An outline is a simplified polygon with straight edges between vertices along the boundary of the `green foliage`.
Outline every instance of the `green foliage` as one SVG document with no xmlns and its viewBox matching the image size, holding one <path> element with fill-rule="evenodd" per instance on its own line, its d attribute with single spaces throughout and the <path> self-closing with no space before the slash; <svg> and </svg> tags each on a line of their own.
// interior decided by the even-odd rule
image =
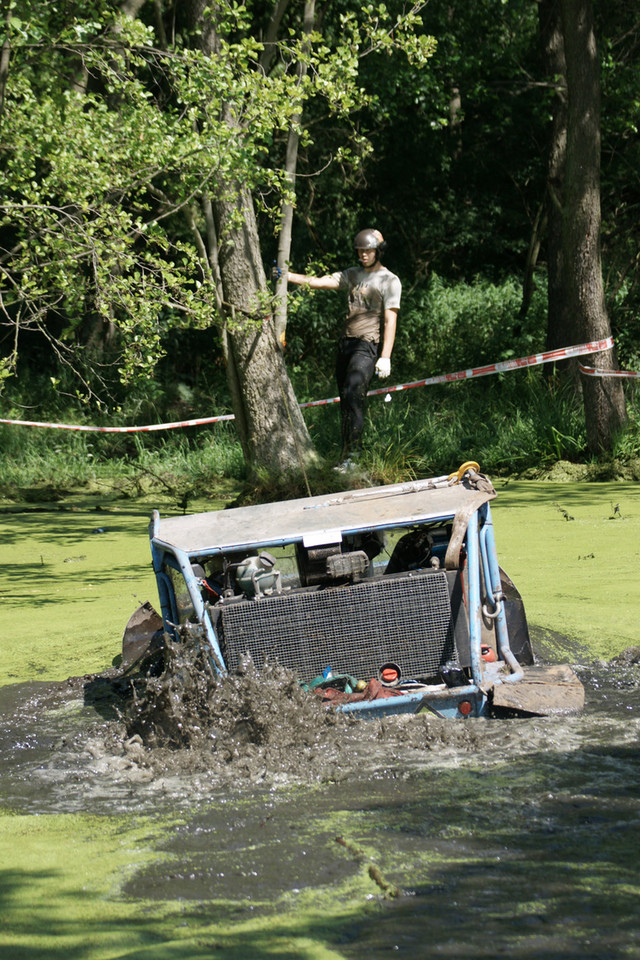
<svg viewBox="0 0 640 960">
<path fill-rule="evenodd" d="M 281 200 L 296 199 L 293 267 L 332 270 L 351 262 L 351 237 L 365 222 L 379 225 L 390 244 L 386 262 L 403 279 L 404 291 L 392 378 L 406 381 L 527 353 L 544 346 L 544 273 L 525 322 L 519 322 L 520 284 L 530 229 L 544 194 L 550 91 L 539 81 L 537 6 L 528 0 L 438 1 L 408 6 L 398 0 L 382 5 L 339 0 L 323 5 L 322 30 L 302 38 L 302 4 L 288 4 L 272 61 L 263 42 L 274 4 L 221 2 L 214 7 L 219 49 L 216 59 L 205 58 L 186 29 L 181 4 L 144 4 L 133 21 L 111 0 L 58 4 L 13 0 L 4 28 L 11 58 L 0 102 L 0 384 L 5 407 L 55 410 L 58 419 L 140 423 L 229 410 L 205 212 L 207 196 L 232 198 L 234 182 L 250 186 L 260 211 L 265 261 L 271 263 Z M 640 369 L 638 222 L 637 13 L 628 0 L 596 5 L 602 34 L 604 252 L 612 323 L 620 360 L 627 368 Z M 333 361 L 345 305 L 331 293 L 292 292 L 286 358 L 300 401 L 334 394 Z M 507 420 L 489 419 L 526 460 L 582 455 L 582 433 L 573 420 L 534 425 L 526 412 L 537 391 L 520 406 L 506 393 Z M 413 424 L 413 400 L 393 427 L 395 399 L 379 422 L 391 424 L 374 456 L 410 470 L 422 469 L 424 436 Z M 431 463 L 466 450 L 464 426 L 430 413 L 425 414 L 441 444 Z M 302 138 L 295 198 L 281 174 L 288 132 L 294 118 Z M 332 410 L 307 415 L 322 450 L 332 451 L 336 434 Z M 130 441 L 92 439 L 99 460 L 111 444 L 117 458 L 138 457 Z M 455 409 L 476 393 L 466 385 L 442 388 Z M 509 459 L 487 438 L 490 462 L 500 465 Z M 34 398 L 28 396 L 31 370 L 43 375 Z M 158 9 L 165 20 L 166 44 L 154 23 Z M 148 437 L 144 449 L 160 450 L 160 438 Z M 484 437 L 482 421 L 474 428 L 473 443 Z M 627 433 L 620 443 L 635 448 Z"/>
<path fill-rule="evenodd" d="M 544 289 L 537 289 L 524 326 L 519 315 L 522 297 L 521 284 L 514 278 L 509 278 L 498 284 L 479 278 L 469 283 L 461 282 L 453 284 L 433 275 L 427 289 L 410 293 L 402 310 L 397 350 L 393 352 L 395 364 L 400 364 L 403 372 L 413 370 L 415 379 L 505 360 L 535 352 L 543 347 L 546 309 Z"/>
<path fill-rule="evenodd" d="M 494 476 L 539 475 L 559 461 L 581 462 L 585 460 L 586 438 L 581 404 L 572 389 L 535 367 L 502 376 L 396 393 L 388 403 L 381 396 L 369 399 L 363 469 L 375 483 L 446 474 L 468 459 L 478 460 L 484 472 Z M 0 426 L 0 495 L 10 499 L 57 499 L 74 490 L 98 491 L 106 497 L 128 498 L 154 492 L 169 497 L 182 509 L 189 509 L 189 504 L 232 486 L 239 490 L 246 478 L 242 452 L 232 426 L 224 424 L 156 434 L 104 435 Z M 337 488 L 346 481 L 331 470 L 339 455 L 339 411 L 336 406 L 308 409 L 307 419 L 315 444 L 327 458 L 328 469 L 309 475 L 313 493 Z M 614 456 L 619 474 L 627 463 L 631 469 L 640 456 L 640 404 L 630 397 L 630 427 L 618 438 Z M 263 478 L 263 497 L 305 495 L 303 474 L 297 480 L 281 478 L 280 489 L 272 478 Z"/>
<path fill-rule="evenodd" d="M 367 131 L 374 149 L 360 176 L 352 177 L 334 165 L 316 181 L 301 181 L 298 192 L 314 254 L 319 249 L 336 253 L 364 223 L 376 223 L 390 243 L 388 259 L 394 270 L 421 281 L 433 271 L 444 277 L 471 279 L 480 272 L 495 277 L 521 270 L 535 213 L 543 195 L 545 175 L 543 154 L 548 116 L 545 89 L 539 84 L 537 7 L 528 0 L 488 0 L 470 5 L 462 0 L 432 1 L 423 8 L 421 33 L 435 36 L 438 48 L 426 66 L 398 57 L 391 63 L 363 56 L 360 62 L 360 81 L 369 98 L 359 117 L 359 129 Z M 301 223 L 296 248 L 306 256 L 307 229 Z M 312 156 L 304 159 L 313 168 Z"/>
<path fill-rule="evenodd" d="M 465 461 L 473 458 L 491 476 L 541 476 L 559 461 L 586 462 L 586 437 L 581 402 L 569 385 L 548 377 L 539 367 L 500 376 L 397 393 L 387 403 L 381 396 L 369 399 L 363 468 L 372 481 L 381 483 L 448 473 Z M 13 500 L 55 500 L 74 490 L 96 491 L 107 498 L 130 498 L 148 494 L 169 496 L 180 509 L 188 509 L 191 502 L 243 487 L 246 477 L 242 452 L 231 425 L 224 424 L 156 434 L 104 435 L 0 426 L 0 496 Z M 308 409 L 306 417 L 315 445 L 327 459 L 327 467 L 308 476 L 313 493 L 344 487 L 345 477 L 330 470 L 339 456 L 339 408 L 334 406 Z M 637 476 L 640 457 L 640 403 L 632 390 L 629 397 L 629 427 L 617 438 L 611 463 L 602 465 L 597 476 Z M 263 477 L 263 499 L 306 494 L 303 474 L 296 479 Z"/>
<path fill-rule="evenodd" d="M 95 465 L 93 444 L 86 434 L 57 431 L 48 431 L 32 428 L 1 425 L 0 430 L 0 448 L 3 454 L 0 463 L 0 490 L 3 496 L 13 499 L 33 498 L 37 495 L 28 491 L 43 491 L 42 499 L 57 500 L 70 490 L 91 484 L 95 478 Z M 110 468 L 106 465 L 100 468 L 104 472 Z"/>
<path fill-rule="evenodd" d="M 259 65 L 265 47 L 253 33 L 252 12 L 249 6 L 220 3 L 215 6 L 216 57 L 206 56 L 183 28 L 163 50 L 151 25 L 122 14 L 107 0 L 67 7 L 15 0 L 7 36 L 11 57 L 2 103 L 2 147 L 0 151 L 0 277 L 5 315 L 15 334 L 14 347 L 0 370 L 4 379 L 15 367 L 23 334 L 39 334 L 82 373 L 82 393 L 107 398 L 115 371 L 124 383 L 151 376 L 176 329 L 204 327 L 218 321 L 201 202 L 211 195 L 232 198 L 238 184 L 261 193 L 263 209 L 278 212 L 280 199 L 288 190 L 273 143 L 311 99 L 344 122 L 347 135 L 337 147 L 342 162 L 353 162 L 351 140 L 362 143 L 348 117 L 366 100 L 357 78 L 359 58 L 404 49 L 411 62 L 424 63 L 434 50 L 432 39 L 415 33 L 420 20 L 412 7 L 395 16 L 382 6 L 340 12 L 340 31 L 328 37 L 317 32 L 302 40 L 294 26 L 279 44 L 276 66 L 267 76 Z M 96 356 L 108 364 L 98 376 L 93 360 Z M 300 61 L 310 68 L 302 78 L 296 68 Z M 210 9 L 199 27 L 209 29 Z M 312 143 L 307 129 L 302 142 Z"/>
<path fill-rule="evenodd" d="M 245 467 L 241 449 L 233 431 L 224 423 L 211 428 L 202 427 L 190 431 L 191 435 L 166 433 L 160 438 L 144 434 L 124 435 L 105 435 L 0 425 L 0 448 L 4 452 L 0 464 L 0 496 L 14 500 L 55 501 L 74 491 L 82 490 L 100 493 L 106 498 L 126 499 L 141 496 L 153 490 L 169 496 L 184 510 L 192 500 L 205 498 L 233 483 L 238 484 L 245 478 Z"/>
<path fill-rule="evenodd" d="M 584 454 L 585 436 L 581 406 L 572 391 L 544 378 L 540 371 L 528 370 L 511 374 L 503 379 L 492 378 L 491 382 L 470 382 L 411 391 L 412 396 L 396 395 L 370 418 L 372 461 L 386 478 L 386 464 L 401 463 L 403 474 L 426 476 L 448 473 L 458 464 L 471 459 L 480 463 L 483 470 L 493 475 L 517 475 L 527 469 L 539 470 L 561 459 L 574 459 Z"/>
<path fill-rule="evenodd" d="M 640 395 L 635 384 L 629 391 L 627 406 L 628 422 L 625 428 L 615 439 L 612 451 L 612 459 L 624 462 L 640 461 Z"/>
</svg>

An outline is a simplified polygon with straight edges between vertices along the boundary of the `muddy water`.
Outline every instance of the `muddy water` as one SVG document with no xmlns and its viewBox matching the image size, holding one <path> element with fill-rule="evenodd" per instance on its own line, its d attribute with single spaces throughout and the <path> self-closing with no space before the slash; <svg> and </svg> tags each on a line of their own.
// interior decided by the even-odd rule
<svg viewBox="0 0 640 960">
<path fill-rule="evenodd" d="M 252 676 L 237 679 L 218 691 L 227 709 L 207 718 L 174 704 L 181 679 L 172 679 L 173 710 L 165 724 L 157 709 L 151 719 L 111 674 L 55 684 L 21 685 L 0 689 L 0 807 L 21 815 L 67 814 L 122 818 L 143 816 L 154 825 L 154 858 L 123 883 L 117 896 L 126 903 L 180 904 L 185 927 L 244 930 L 245 956 L 340 957 L 344 958 L 502 956 L 529 958 L 634 957 L 640 949 L 639 883 L 635 852 L 640 844 L 640 667 L 629 657 L 577 667 L 587 689 L 587 707 L 582 717 L 507 721 L 452 722 L 425 715 L 372 722 L 329 716 L 282 674 L 271 675 L 260 691 Z M 284 934 L 289 947 L 261 953 L 252 930 L 276 946 Z M 538 651 L 563 639 L 535 632 Z M 167 956 L 200 956 L 181 941 Z"/>
<path fill-rule="evenodd" d="M 148 688 L 121 684 L 113 671 L 53 682 L 109 663 L 118 650 L 122 626 L 137 601 L 151 598 L 144 538 L 146 511 L 111 513 L 97 525 L 91 516 L 30 517 L 16 525 L 11 548 L 12 578 L 5 592 L 2 672 L 10 682 L 0 690 L 0 954 L 10 957 L 163 960 L 206 957 L 382 960 L 386 957 L 626 958 L 640 955 L 636 851 L 640 845 L 640 764 L 638 757 L 640 667 L 631 656 L 612 663 L 613 655 L 635 642 L 639 510 L 633 487 L 612 491 L 534 486 L 503 491 L 494 514 L 501 551 L 528 604 L 536 648 L 542 660 L 573 662 L 587 689 L 587 706 L 581 717 L 510 721 L 450 722 L 428 715 L 367 722 L 329 715 L 276 672 L 259 687 L 250 674 L 224 687 L 209 713 L 197 710 L 203 694 L 176 663 L 169 682 Z M 572 632 L 551 633 L 550 623 L 572 623 Z M 609 499 L 622 504 L 613 521 Z M 521 530 L 534 531 L 523 550 Z"/>
</svg>

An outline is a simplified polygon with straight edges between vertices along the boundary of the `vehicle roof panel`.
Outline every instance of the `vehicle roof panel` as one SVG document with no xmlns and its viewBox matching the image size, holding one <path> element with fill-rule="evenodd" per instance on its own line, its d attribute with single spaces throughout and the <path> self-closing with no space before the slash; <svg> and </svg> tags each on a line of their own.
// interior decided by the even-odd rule
<svg viewBox="0 0 640 960">
<path fill-rule="evenodd" d="M 348 491 L 286 501 L 248 506 L 159 520 L 156 536 L 157 541 L 191 555 L 228 550 L 235 547 L 258 548 L 265 545 L 301 541 L 320 543 L 336 542 L 338 532 L 346 533 L 408 524 L 426 520 L 449 519 L 476 495 L 478 490 L 465 482 L 449 486 L 445 478 Z"/>
</svg>

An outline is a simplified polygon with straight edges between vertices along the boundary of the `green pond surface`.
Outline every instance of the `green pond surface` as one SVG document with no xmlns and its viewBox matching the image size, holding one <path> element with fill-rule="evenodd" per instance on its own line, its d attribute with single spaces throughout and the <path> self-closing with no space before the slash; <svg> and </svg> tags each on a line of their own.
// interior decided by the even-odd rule
<svg viewBox="0 0 640 960">
<path fill-rule="evenodd" d="M 573 662 L 587 689 L 587 707 L 581 717 L 502 721 L 443 722 L 426 716 L 352 724 L 321 742 L 300 736 L 301 775 L 259 769 L 264 756 L 257 745 L 229 761 L 229 775 L 222 780 L 200 769 L 182 774 L 169 761 L 165 772 L 135 760 L 136 743 L 113 746 L 114 723 L 82 695 L 82 684 L 65 680 L 104 670 L 117 658 L 127 617 L 145 600 L 157 601 L 146 530 L 152 505 L 78 500 L 58 510 L 2 505 L 0 608 L 0 955 L 17 960 L 144 958 L 359 958 L 410 957 L 626 958 L 640 955 L 639 879 L 635 851 L 640 844 L 640 764 L 638 757 L 640 667 L 607 666 L 609 658 L 638 643 L 640 500 L 634 483 L 582 484 L 513 481 L 499 485 L 493 513 L 500 562 L 522 593 L 537 651 L 549 660 Z"/>
</svg>

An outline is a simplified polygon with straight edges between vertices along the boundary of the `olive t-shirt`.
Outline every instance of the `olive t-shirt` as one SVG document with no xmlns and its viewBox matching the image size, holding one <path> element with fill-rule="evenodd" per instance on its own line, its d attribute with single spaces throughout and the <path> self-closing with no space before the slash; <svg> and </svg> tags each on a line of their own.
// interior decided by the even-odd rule
<svg viewBox="0 0 640 960">
<path fill-rule="evenodd" d="M 342 335 L 379 343 L 385 309 L 396 309 L 400 308 L 401 292 L 401 283 L 398 277 L 385 267 L 369 272 L 359 265 L 331 275 L 339 282 L 339 289 L 348 290 L 349 309 Z"/>
</svg>

